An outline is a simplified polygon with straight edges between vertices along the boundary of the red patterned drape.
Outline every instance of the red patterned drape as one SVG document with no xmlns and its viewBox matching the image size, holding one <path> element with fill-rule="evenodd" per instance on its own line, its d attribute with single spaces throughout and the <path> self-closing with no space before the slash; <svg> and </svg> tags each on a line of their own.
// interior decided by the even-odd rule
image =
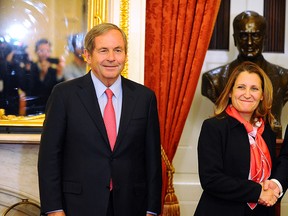
<svg viewBox="0 0 288 216">
<path fill-rule="evenodd" d="M 161 132 L 161 142 L 168 159 L 171 163 L 175 154 L 194 95 L 205 56 L 213 30 L 221 0 L 146 0 L 146 28 L 145 63 L 145 84 L 156 92 L 158 103 Z M 163 161 L 163 201 L 167 188 L 167 167 Z"/>
</svg>

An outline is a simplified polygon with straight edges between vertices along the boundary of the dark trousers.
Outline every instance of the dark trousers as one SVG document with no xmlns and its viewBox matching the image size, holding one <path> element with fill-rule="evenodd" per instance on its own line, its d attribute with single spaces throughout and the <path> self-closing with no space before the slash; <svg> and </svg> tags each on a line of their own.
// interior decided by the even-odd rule
<svg viewBox="0 0 288 216">
<path fill-rule="evenodd" d="M 107 210 L 107 212 L 106 216 L 114 216 L 114 212 L 113 201 L 113 191 L 110 191 L 109 202 Z"/>
<path fill-rule="evenodd" d="M 251 210 L 247 204 L 245 207 L 245 216 L 275 216 L 275 207 L 266 207 L 262 205 L 258 204 L 254 210 Z"/>
</svg>

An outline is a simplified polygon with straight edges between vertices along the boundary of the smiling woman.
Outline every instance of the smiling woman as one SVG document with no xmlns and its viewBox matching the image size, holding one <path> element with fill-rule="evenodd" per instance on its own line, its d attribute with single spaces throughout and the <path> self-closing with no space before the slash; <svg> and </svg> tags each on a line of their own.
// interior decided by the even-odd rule
<svg viewBox="0 0 288 216">
<path fill-rule="evenodd" d="M 242 212 L 237 215 L 253 215 L 257 216 L 264 215 L 270 216 L 274 215 L 275 210 L 273 206 L 276 202 L 281 191 L 281 185 L 285 185 L 285 182 L 279 182 L 279 186 L 272 182 L 264 191 L 260 184 L 270 183 L 269 178 L 281 181 L 282 174 L 277 172 L 271 173 L 275 165 L 276 155 L 274 150 L 276 146 L 276 137 L 273 131 L 274 125 L 274 118 L 271 111 L 273 88 L 271 81 L 264 71 L 257 64 L 246 61 L 235 68 L 229 77 L 227 84 L 215 104 L 215 113 L 214 117 L 204 120 L 200 133 L 198 143 L 198 154 L 199 174 L 203 192 L 194 215 L 196 216 L 205 215 L 235 215 L 234 212 Z M 212 208 L 207 208 L 208 204 Z"/>
<path fill-rule="evenodd" d="M 0 110 L 0 125 L 38 125 L 42 125 L 43 119 L 43 109 L 39 109 L 39 100 L 45 105 L 46 101 L 43 102 L 43 92 L 49 95 L 54 85 L 63 80 L 62 70 L 72 59 L 72 55 L 67 48 L 70 47 L 69 38 L 73 35 L 87 31 L 87 15 L 88 5 L 93 5 L 91 0 L 72 0 L 66 0 L 60 1 L 52 0 L 38 1 L 40 0 L 23 0 L 19 1 L 1 0 L 0 11 Z M 40 59 L 40 52 L 37 48 L 48 48 L 50 53 L 45 56 L 46 60 Z M 46 58 L 52 56 L 52 61 Z M 43 47 L 46 41 L 48 46 Z"/>
</svg>

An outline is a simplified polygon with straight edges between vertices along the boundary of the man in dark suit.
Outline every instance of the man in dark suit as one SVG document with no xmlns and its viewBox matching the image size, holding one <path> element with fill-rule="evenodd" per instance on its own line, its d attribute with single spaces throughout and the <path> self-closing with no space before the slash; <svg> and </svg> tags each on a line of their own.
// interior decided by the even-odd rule
<svg viewBox="0 0 288 216">
<path fill-rule="evenodd" d="M 127 54 L 127 40 L 124 32 L 114 24 L 106 23 L 96 26 L 89 31 L 85 38 L 85 58 L 92 70 L 84 76 L 56 85 L 48 101 L 46 109 L 46 117 L 41 138 L 38 166 L 41 208 L 41 212 L 50 216 L 80 216 L 84 215 L 111 216 L 144 216 L 161 214 L 161 188 L 162 184 L 161 173 L 160 133 L 156 97 L 153 91 L 141 85 L 119 76 L 125 65 Z M 117 138 L 114 147 L 110 147 L 108 131 L 111 127 L 106 127 L 103 118 L 107 99 L 105 92 L 107 88 L 113 91 L 113 105 L 116 117 Z"/>
<path fill-rule="evenodd" d="M 266 21 L 264 17 L 253 11 L 244 11 L 235 17 L 233 23 L 234 35 L 233 33 L 234 43 L 239 52 L 237 59 L 227 64 L 211 70 L 203 74 L 201 92 L 203 96 L 205 96 L 215 103 L 224 88 L 231 73 L 238 65 L 245 61 L 250 61 L 255 63 L 263 69 L 271 80 L 273 85 L 273 97 L 272 112 L 275 118 L 275 129 L 277 132 L 277 137 L 282 138 L 281 114 L 284 106 L 288 100 L 288 70 L 265 60 L 262 54 L 266 37 Z"/>
</svg>

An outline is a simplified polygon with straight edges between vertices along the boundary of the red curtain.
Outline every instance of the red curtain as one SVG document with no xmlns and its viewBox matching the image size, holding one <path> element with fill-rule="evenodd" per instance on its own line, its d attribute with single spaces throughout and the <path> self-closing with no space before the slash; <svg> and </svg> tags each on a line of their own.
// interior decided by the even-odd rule
<svg viewBox="0 0 288 216">
<path fill-rule="evenodd" d="M 205 56 L 213 30 L 221 0 L 146 0 L 146 31 L 145 54 L 145 75 L 144 84 L 156 92 L 158 103 L 161 132 L 161 141 L 163 149 L 167 157 L 171 164 L 179 143 L 182 132 L 194 95 Z M 163 201 L 167 190 L 167 184 L 168 180 L 167 173 L 167 168 L 163 160 Z"/>
</svg>

